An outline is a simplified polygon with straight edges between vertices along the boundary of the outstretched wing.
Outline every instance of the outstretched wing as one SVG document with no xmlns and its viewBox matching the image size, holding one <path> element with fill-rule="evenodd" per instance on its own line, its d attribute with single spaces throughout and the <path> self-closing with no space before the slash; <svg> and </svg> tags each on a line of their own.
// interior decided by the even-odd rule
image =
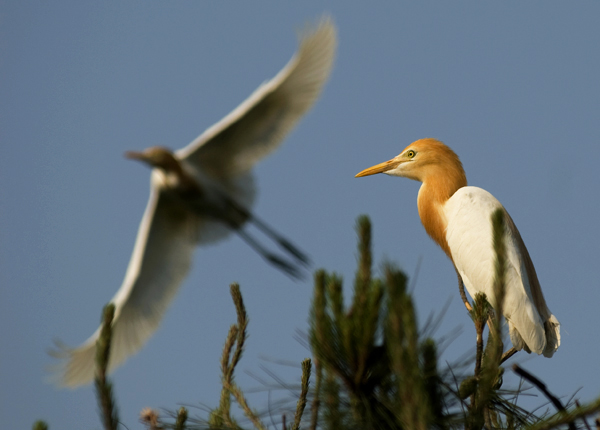
<svg viewBox="0 0 600 430">
<path fill-rule="evenodd" d="M 192 256 L 197 240 L 200 221 L 197 216 L 183 209 L 166 194 L 153 185 L 150 198 L 140 225 L 133 252 L 123 284 L 111 301 L 116 306 L 109 366 L 109 371 L 113 370 L 141 348 L 157 328 L 167 308 L 189 270 Z M 87 341 L 77 348 L 63 348 L 53 354 L 64 361 L 57 365 L 57 376 L 61 385 L 74 387 L 92 382 L 95 375 L 96 342 L 100 328 Z"/>
<path fill-rule="evenodd" d="M 302 38 L 299 50 L 283 69 L 271 80 L 263 84 L 247 99 L 220 121 L 209 128 L 186 147 L 178 151 L 177 156 L 213 178 L 222 179 L 248 172 L 256 162 L 276 148 L 318 97 L 323 86 L 331 71 L 336 45 L 336 30 L 330 19 L 326 18 L 321 20 L 316 29 Z"/>
</svg>

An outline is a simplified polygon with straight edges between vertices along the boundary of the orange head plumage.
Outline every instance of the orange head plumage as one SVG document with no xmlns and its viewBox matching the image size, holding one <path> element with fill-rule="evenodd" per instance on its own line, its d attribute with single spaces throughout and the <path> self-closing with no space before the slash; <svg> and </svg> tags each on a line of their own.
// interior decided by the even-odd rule
<svg viewBox="0 0 600 430">
<path fill-rule="evenodd" d="M 422 182 L 418 197 L 418 207 L 421 220 L 427 232 L 442 248 L 451 259 L 451 254 L 445 237 L 446 221 L 443 213 L 442 206 L 458 189 L 467 185 L 466 175 L 459 158 L 448 146 L 435 139 L 428 138 L 418 140 L 409 145 L 397 156 L 388 161 L 373 166 L 358 173 L 356 177 L 368 176 L 378 173 L 404 177 Z"/>
</svg>

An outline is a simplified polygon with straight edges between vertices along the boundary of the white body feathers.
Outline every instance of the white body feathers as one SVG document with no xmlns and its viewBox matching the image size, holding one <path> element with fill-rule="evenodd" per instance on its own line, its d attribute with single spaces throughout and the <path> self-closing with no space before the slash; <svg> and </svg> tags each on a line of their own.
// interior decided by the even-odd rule
<svg viewBox="0 0 600 430">
<path fill-rule="evenodd" d="M 458 189 L 442 207 L 447 222 L 446 239 L 451 252 L 453 261 L 471 297 L 478 293 L 485 293 L 491 305 L 497 308 L 493 289 L 496 257 L 493 246 L 491 217 L 495 210 L 504 208 L 496 198 L 488 192 L 480 188 L 469 186 Z M 544 303 L 538 310 L 534 296 L 540 293 L 530 278 L 537 275 L 528 273 L 527 250 L 523 248 L 520 236 L 513 223 L 508 221 L 505 236 L 507 262 L 505 296 L 503 310 L 508 324 L 511 341 L 516 349 L 523 349 L 550 357 L 554 354 L 560 343 L 559 323 Z M 547 329 L 544 324 L 545 320 L 549 322 Z"/>
</svg>

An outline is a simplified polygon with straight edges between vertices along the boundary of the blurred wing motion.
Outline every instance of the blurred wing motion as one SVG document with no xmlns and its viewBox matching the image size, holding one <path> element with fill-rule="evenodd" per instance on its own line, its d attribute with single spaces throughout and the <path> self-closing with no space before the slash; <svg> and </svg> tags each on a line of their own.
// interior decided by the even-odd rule
<svg viewBox="0 0 600 430">
<path fill-rule="evenodd" d="M 303 37 L 298 52 L 273 79 L 263 84 L 246 100 L 222 120 L 208 129 L 190 144 L 173 155 L 162 147 L 131 155 L 153 165 L 150 198 L 139 229 L 133 253 L 123 284 L 112 300 L 116 307 L 109 371 L 113 370 L 141 348 L 157 328 L 167 308 L 189 270 L 193 252 L 197 244 L 220 239 L 233 230 L 272 264 L 292 275 L 293 269 L 265 250 L 250 236 L 239 228 L 246 222 L 252 222 L 296 258 L 303 262 L 302 254 L 248 211 L 254 196 L 250 169 L 258 161 L 276 148 L 317 98 L 331 71 L 336 45 L 336 29 L 329 19 L 322 19 L 315 30 Z M 78 348 L 63 347 L 51 353 L 62 360 L 55 368 L 60 385 L 74 387 L 89 383 L 94 379 L 97 332 Z"/>
<path fill-rule="evenodd" d="M 255 90 L 251 96 L 220 121 L 209 128 L 186 147 L 176 152 L 176 155 L 214 178 L 221 178 L 246 173 L 262 158 L 275 149 L 317 99 L 323 86 L 331 71 L 336 47 L 336 30 L 330 19 L 326 18 L 321 21 L 315 31 L 303 38 L 299 50 L 283 69 L 271 80 L 264 83 Z"/>
<path fill-rule="evenodd" d="M 197 216 L 191 212 L 170 204 L 168 195 L 153 187 L 148 204 L 140 225 L 134 249 L 123 284 L 111 301 L 115 306 L 109 371 L 113 370 L 125 361 L 127 357 L 138 351 L 158 327 L 163 315 L 189 270 L 192 256 L 196 243 L 195 239 L 200 222 Z M 96 343 L 100 328 L 83 344 L 76 349 L 63 348 L 51 353 L 64 361 L 55 366 L 60 378 L 59 383 L 65 386 L 74 387 L 92 382 L 95 372 Z"/>
</svg>

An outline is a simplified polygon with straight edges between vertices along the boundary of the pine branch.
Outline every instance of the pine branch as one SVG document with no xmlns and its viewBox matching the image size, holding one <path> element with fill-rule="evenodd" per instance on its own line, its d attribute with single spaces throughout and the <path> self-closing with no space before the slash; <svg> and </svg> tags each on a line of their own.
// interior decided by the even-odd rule
<svg viewBox="0 0 600 430">
<path fill-rule="evenodd" d="M 96 394 L 100 405 L 101 417 L 105 430 L 116 430 L 119 422 L 118 413 L 113 394 L 112 383 L 107 380 L 107 371 L 110 355 L 110 349 L 112 337 L 112 323 L 115 311 L 115 307 L 112 303 L 104 307 L 101 332 L 96 344 L 96 376 L 95 380 Z"/>
<path fill-rule="evenodd" d="M 311 406 L 311 417 L 310 430 L 316 430 L 319 414 L 319 410 L 321 402 L 321 393 L 322 369 L 318 360 L 314 358 L 316 372 L 314 392 L 313 399 Z"/>
<path fill-rule="evenodd" d="M 41 420 L 39 420 L 33 423 L 32 430 L 48 430 L 48 426 L 47 423 Z"/>
<path fill-rule="evenodd" d="M 600 412 L 600 397 L 594 401 L 586 405 L 569 410 L 571 411 L 560 412 L 549 418 L 535 424 L 528 428 L 528 430 L 547 430 L 554 429 L 562 425 L 571 423 L 586 416 Z M 600 424 L 596 419 L 596 425 Z"/>
<path fill-rule="evenodd" d="M 560 413 L 565 414 L 568 412 L 562 403 L 558 398 L 548 391 L 546 384 L 544 383 L 533 375 L 516 364 L 513 364 L 512 368 L 514 372 L 534 385 L 545 395 Z M 572 421 L 568 422 L 569 430 L 576 430 L 575 424 Z"/>
<path fill-rule="evenodd" d="M 244 395 L 240 388 L 234 383 L 231 383 L 227 381 L 224 385 L 234 397 L 246 415 L 257 429 L 262 430 L 266 430 L 266 426 L 260 420 L 257 413 L 250 408 Z"/>
<path fill-rule="evenodd" d="M 301 420 L 307 401 L 307 395 L 309 387 L 309 381 L 311 370 L 311 359 L 305 359 L 302 363 L 302 372 L 301 387 L 301 391 L 297 405 L 294 421 L 294 423 L 291 428 L 291 430 L 299 430 Z"/>
<path fill-rule="evenodd" d="M 185 407 L 181 407 L 178 411 L 174 428 L 174 430 L 185 430 L 185 424 L 187 420 L 188 416 L 188 412 L 186 408 Z"/>
</svg>

